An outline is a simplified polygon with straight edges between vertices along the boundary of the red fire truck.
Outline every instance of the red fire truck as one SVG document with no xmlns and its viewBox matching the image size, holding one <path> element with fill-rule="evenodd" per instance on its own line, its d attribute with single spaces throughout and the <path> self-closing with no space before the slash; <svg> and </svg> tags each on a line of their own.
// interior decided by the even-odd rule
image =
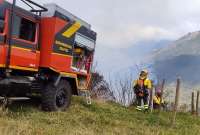
<svg viewBox="0 0 200 135">
<path fill-rule="evenodd" d="M 61 111 L 69 107 L 71 100 L 71 95 L 76 95 L 81 91 L 87 91 L 91 76 L 90 73 L 95 49 L 96 39 L 96 33 L 91 29 L 91 25 L 55 4 L 46 4 L 42 6 L 30 0 L 20 0 L 30 7 L 30 10 L 26 10 L 16 5 L 16 0 L 12 3 L 2 0 L 0 0 L 0 96 L 5 97 L 30 97 L 34 95 L 41 97 L 42 108 L 47 111 Z"/>
</svg>

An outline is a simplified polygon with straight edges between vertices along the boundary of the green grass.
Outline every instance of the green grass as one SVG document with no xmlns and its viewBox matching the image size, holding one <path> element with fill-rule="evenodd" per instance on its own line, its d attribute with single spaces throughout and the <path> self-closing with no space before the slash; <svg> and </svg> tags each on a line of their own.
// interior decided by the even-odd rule
<svg viewBox="0 0 200 135">
<path fill-rule="evenodd" d="M 10 105 L 7 111 L 1 111 L 0 115 L 0 135 L 65 135 L 128 135 L 200 135 L 200 118 L 194 117 L 189 114 L 179 113 L 177 115 L 177 119 L 176 126 L 172 127 L 170 121 L 171 113 L 163 112 L 159 115 L 155 113 L 150 114 L 150 113 L 137 112 L 133 107 L 126 108 L 114 103 L 106 103 L 98 101 L 95 102 L 91 105 L 87 105 L 84 99 L 78 97 L 74 97 L 72 103 L 71 107 L 65 112 L 52 112 L 54 113 L 42 112 L 38 107 L 38 105 L 34 105 L 27 103 L 17 103 Z"/>
</svg>

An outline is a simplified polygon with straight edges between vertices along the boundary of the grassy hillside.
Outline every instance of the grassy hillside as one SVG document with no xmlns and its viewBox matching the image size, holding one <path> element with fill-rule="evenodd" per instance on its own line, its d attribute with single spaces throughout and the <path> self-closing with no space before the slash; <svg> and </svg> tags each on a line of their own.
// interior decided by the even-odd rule
<svg viewBox="0 0 200 135">
<path fill-rule="evenodd" d="M 78 97 L 74 97 L 73 100 L 72 105 L 68 111 L 64 112 L 59 112 L 51 113 L 43 112 L 37 108 L 37 104 L 31 105 L 28 103 L 17 103 L 10 105 L 8 111 L 1 112 L 0 121 L 0 135 L 7 135 L 113 135 L 177 135 L 200 135 L 200 118 L 197 118 L 188 114 L 184 114 L 182 113 L 178 114 L 176 127 L 171 128 L 170 121 L 171 113 L 163 113 L 159 115 L 157 113 L 149 114 L 145 114 L 141 112 L 137 112 L 133 107 L 127 108 L 121 106 L 114 103 L 105 103 L 98 101 L 91 105 L 87 105 L 83 99 Z"/>
</svg>

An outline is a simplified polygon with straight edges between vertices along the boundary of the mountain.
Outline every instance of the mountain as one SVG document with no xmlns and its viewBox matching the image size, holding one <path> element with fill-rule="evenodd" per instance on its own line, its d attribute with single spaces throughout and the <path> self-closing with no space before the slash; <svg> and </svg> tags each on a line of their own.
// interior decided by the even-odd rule
<svg viewBox="0 0 200 135">
<path fill-rule="evenodd" d="M 171 43 L 172 44 L 155 52 L 154 53 L 154 57 L 156 57 L 155 61 L 162 60 L 169 59 L 176 56 L 185 55 L 200 55 L 200 31 L 196 31 L 198 32 L 189 33 L 186 35 L 182 37 L 176 41 Z"/>
<path fill-rule="evenodd" d="M 184 83 L 192 85 L 197 85 L 200 81 L 200 35 L 200 31 L 196 31 L 198 32 L 189 33 L 176 41 L 172 43 L 168 46 L 158 50 L 154 52 L 152 56 L 153 64 L 153 69 L 156 74 L 159 78 L 166 78 L 170 84 L 172 82 L 177 78 L 175 77 L 180 76 L 184 82 Z"/>
<path fill-rule="evenodd" d="M 143 57 L 150 56 L 148 55 L 155 51 L 159 50 L 159 49 L 167 47 L 172 41 L 170 40 L 160 40 L 158 41 L 150 40 L 148 41 L 143 41 L 139 42 L 135 45 L 134 45 L 131 47 L 127 49 L 126 48 L 126 53 L 135 57 L 136 56 L 140 57 L 142 61 L 145 58 Z"/>
<path fill-rule="evenodd" d="M 150 67 L 148 66 L 152 64 L 145 64 L 146 59 L 154 52 L 162 48 L 164 48 L 168 46 L 173 41 L 169 40 L 161 40 L 157 41 L 151 40 L 147 40 L 149 41 L 143 41 L 139 42 L 136 44 L 128 48 L 120 49 L 120 53 L 125 54 L 127 55 L 125 56 L 129 58 L 132 59 L 127 61 L 129 61 L 128 64 L 123 64 L 126 62 L 123 62 L 128 60 L 124 59 L 125 60 L 120 63 L 124 66 L 120 66 L 120 68 L 115 67 L 109 75 L 110 78 L 110 76 L 114 78 L 115 78 L 118 76 L 126 77 L 127 75 L 131 73 L 133 75 L 131 76 L 137 77 L 138 75 L 139 70 L 144 69 L 142 68 Z M 118 60 L 117 64 L 119 62 Z"/>
</svg>

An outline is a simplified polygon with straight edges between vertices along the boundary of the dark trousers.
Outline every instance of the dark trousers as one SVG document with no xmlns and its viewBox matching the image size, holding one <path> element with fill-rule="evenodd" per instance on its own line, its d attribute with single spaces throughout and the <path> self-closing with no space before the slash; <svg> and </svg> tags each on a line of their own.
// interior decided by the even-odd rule
<svg viewBox="0 0 200 135">
<path fill-rule="evenodd" d="M 153 103 L 153 108 L 156 109 L 161 109 L 159 108 L 164 109 L 166 108 L 164 104 L 159 104 Z"/>
<path fill-rule="evenodd" d="M 159 109 L 160 107 L 160 105 L 155 103 L 153 103 L 153 108 L 155 109 Z"/>
<path fill-rule="evenodd" d="M 142 99 L 145 106 L 146 105 L 148 104 L 148 95 L 144 95 L 143 97 L 139 96 L 136 96 L 137 104 L 137 106 L 141 106 L 142 104 Z"/>
</svg>

